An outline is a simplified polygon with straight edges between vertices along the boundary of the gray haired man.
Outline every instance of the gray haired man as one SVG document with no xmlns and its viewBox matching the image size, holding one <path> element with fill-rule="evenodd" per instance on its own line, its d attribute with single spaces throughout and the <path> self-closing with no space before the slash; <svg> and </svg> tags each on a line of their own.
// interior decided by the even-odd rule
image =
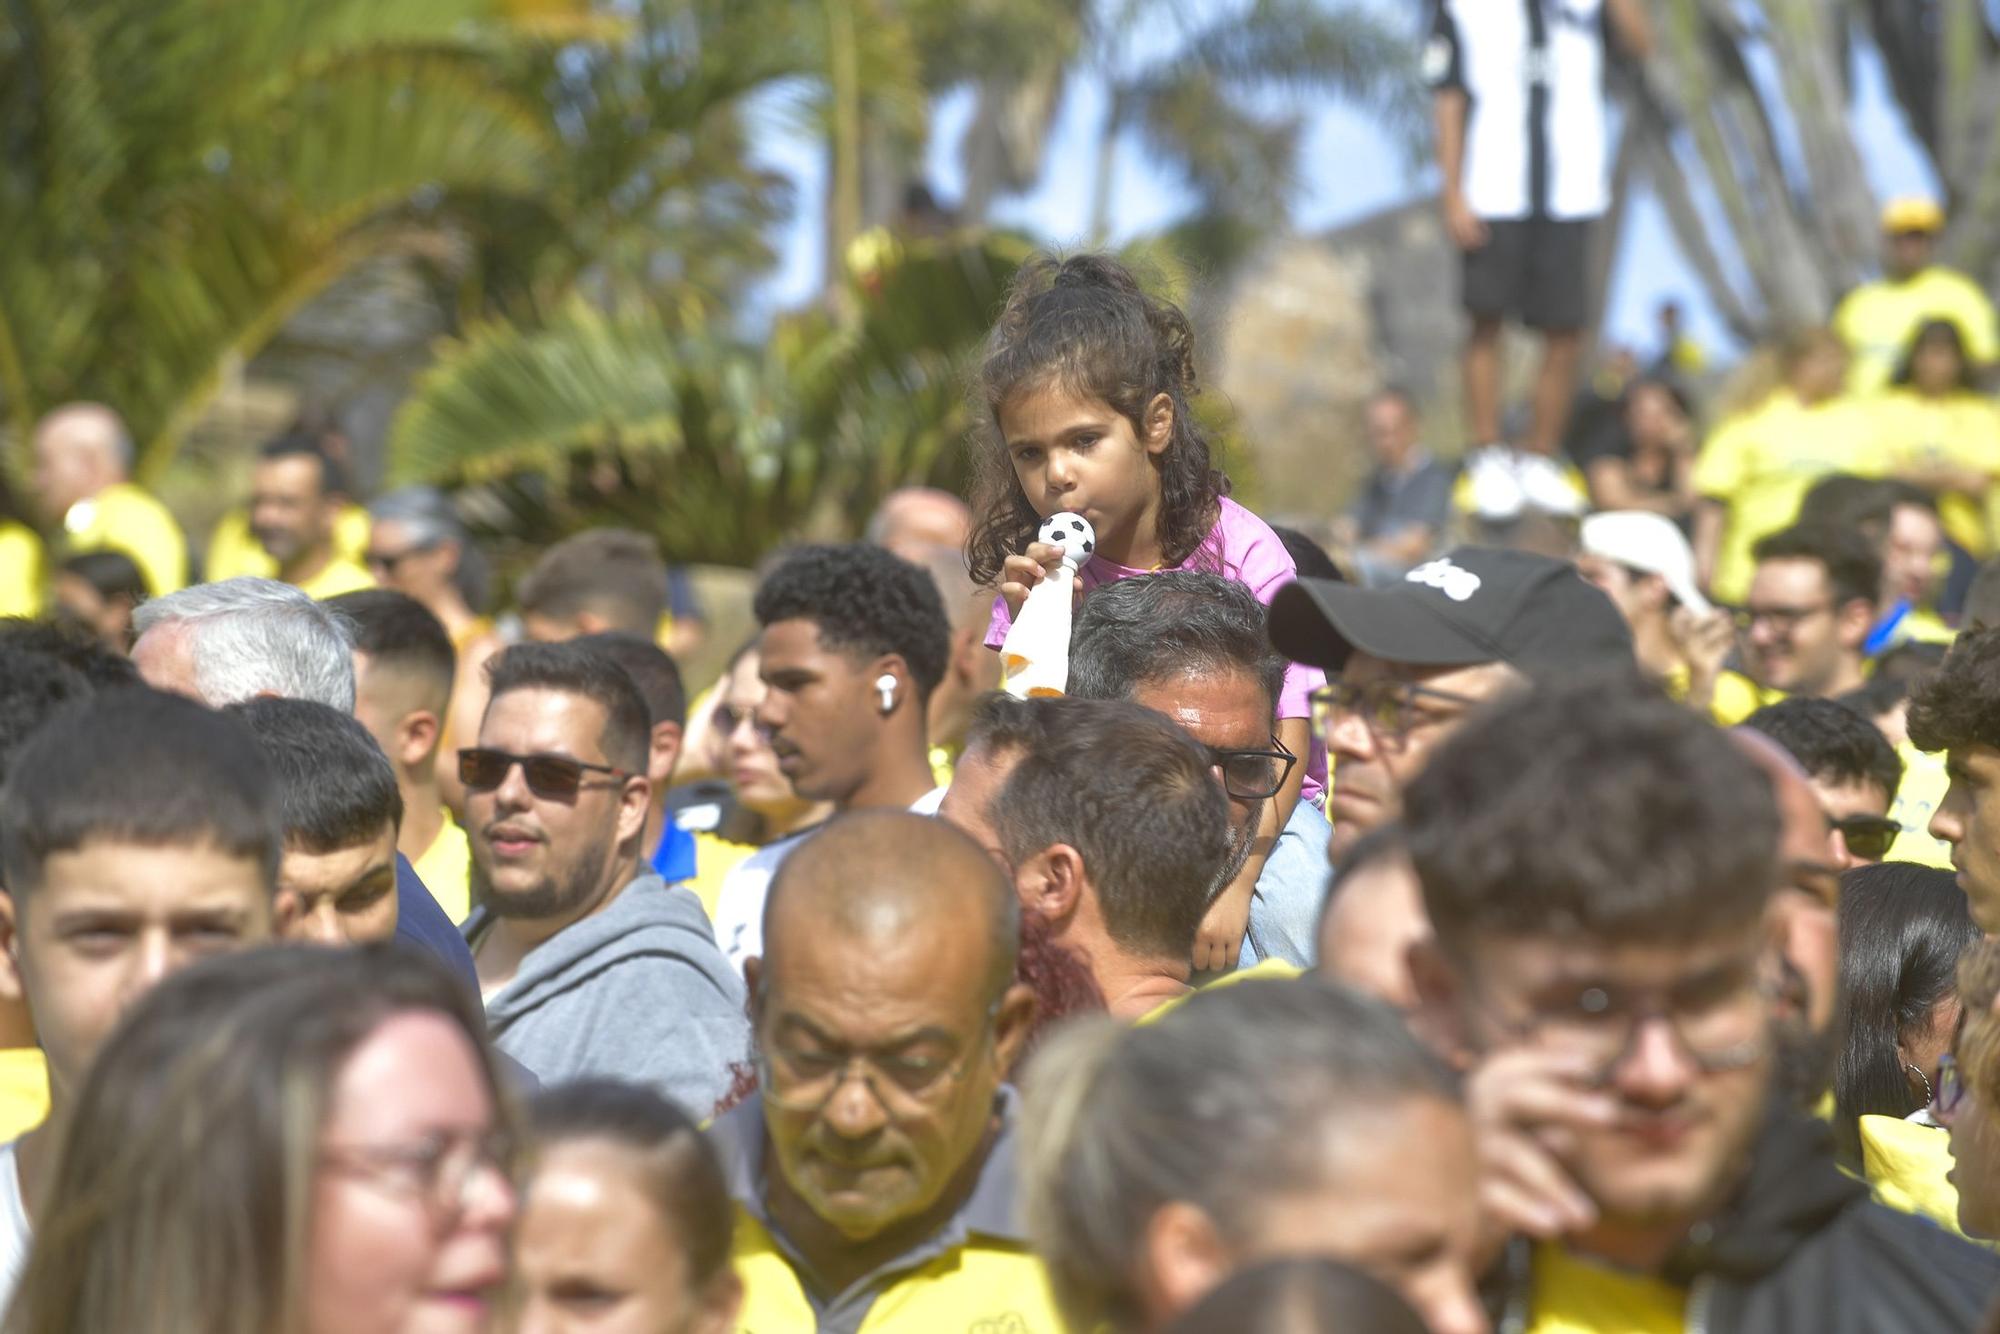
<svg viewBox="0 0 2000 1334">
<path fill-rule="evenodd" d="M 134 617 L 138 638 L 131 654 L 143 680 L 156 688 L 187 696 L 216 709 L 262 696 L 310 700 L 352 714 L 356 700 L 351 636 L 342 618 L 295 587 L 272 580 L 247 576 L 189 588 L 141 605 Z M 396 855 L 397 938 L 435 954 L 470 985 L 477 985 L 473 962 L 464 941 L 402 854 Z"/>
</svg>

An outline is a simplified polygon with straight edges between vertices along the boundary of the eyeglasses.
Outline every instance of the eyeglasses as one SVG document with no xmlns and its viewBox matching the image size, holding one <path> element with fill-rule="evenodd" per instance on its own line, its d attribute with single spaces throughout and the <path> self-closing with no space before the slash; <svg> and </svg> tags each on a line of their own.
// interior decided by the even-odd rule
<svg viewBox="0 0 2000 1334">
<path fill-rule="evenodd" d="M 1940 1059 L 1934 1091 L 1930 1106 L 1931 1116 L 1940 1121 L 1946 1121 L 1959 1111 L 1967 1092 L 1967 1086 L 1961 1069 L 1955 1057 L 1947 1052 Z"/>
<path fill-rule="evenodd" d="M 1764 607 L 1745 607 L 1734 610 L 1731 617 L 1739 633 L 1747 634 L 1760 622 L 1770 622 L 1781 634 L 1788 635 L 1794 632 L 1799 624 L 1812 617 L 1833 610 L 1833 603 L 1824 603 L 1811 606 L 1801 607 L 1768 606 Z"/>
<path fill-rule="evenodd" d="M 505 1177 L 511 1175 L 515 1147 L 511 1137 L 502 1131 L 436 1133 L 412 1144 L 336 1146 L 323 1150 L 320 1159 L 333 1167 L 367 1177 L 399 1193 L 415 1197 L 439 1213 L 451 1213 L 463 1207 L 469 1186 L 480 1168 L 490 1169 Z"/>
<path fill-rule="evenodd" d="M 420 544 L 405 549 L 399 552 L 386 552 L 371 550 L 365 553 L 363 559 L 365 564 L 372 569 L 378 570 L 393 578 L 399 566 L 409 558 L 423 554 L 433 549 L 435 544 Z"/>
<path fill-rule="evenodd" d="M 1220 770 L 1225 790 L 1233 798 L 1245 801 L 1269 799 L 1279 792 L 1298 759 L 1274 735 L 1269 750 L 1205 747 L 1212 765 Z"/>
<path fill-rule="evenodd" d="M 1358 715 L 1377 735 L 1401 742 L 1419 726 L 1445 720 L 1482 702 L 1470 697 L 1388 678 L 1358 683 L 1336 678 L 1309 697 L 1315 731 L 1325 740 L 1341 716 Z M 1424 708 L 1425 701 L 1454 707 L 1445 712 Z"/>
<path fill-rule="evenodd" d="M 1864 815 L 1854 815 L 1830 821 L 1831 827 L 1839 832 L 1848 851 L 1856 859 L 1878 863 L 1887 856 L 1892 845 L 1902 832 L 1901 827 L 1896 821 L 1883 817 Z"/>
<path fill-rule="evenodd" d="M 1588 1057 L 1599 1072 L 1594 1082 L 1606 1085 L 1631 1051 L 1643 1023 L 1663 1021 L 1688 1059 L 1705 1074 L 1745 1068 L 1760 1059 L 1767 1049 L 1768 1002 L 1776 992 L 1775 979 L 1765 977 L 1757 962 L 1742 961 L 1678 983 L 1663 997 L 1644 999 L 1601 986 L 1586 987 L 1569 1002 L 1537 1007 L 1529 1017 L 1500 1023 L 1516 1041 L 1534 1037 Z"/>
<path fill-rule="evenodd" d="M 465 748 L 458 751 L 460 781 L 470 791 L 487 791 L 499 788 L 515 765 L 521 765 L 529 789 L 540 798 L 561 801 L 573 801 L 582 789 L 586 772 L 601 773 L 622 779 L 633 775 L 614 767 L 590 763 L 559 755 L 539 755 L 525 756 L 488 748 Z"/>
<path fill-rule="evenodd" d="M 854 1073 L 889 1115 L 926 1113 L 944 1103 L 987 1048 L 987 1037 L 998 1014 L 1001 998 L 996 998 L 987 1011 L 973 1044 L 953 1058 L 939 1059 L 931 1056 L 799 1049 L 780 1044 L 759 1045 L 755 1058 L 761 1097 L 772 1106 L 795 1113 L 816 1113 L 826 1106 Z"/>
</svg>

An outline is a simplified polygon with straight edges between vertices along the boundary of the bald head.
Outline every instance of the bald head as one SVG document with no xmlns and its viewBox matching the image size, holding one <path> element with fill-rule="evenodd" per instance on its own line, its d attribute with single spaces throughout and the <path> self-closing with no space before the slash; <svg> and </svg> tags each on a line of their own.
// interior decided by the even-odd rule
<svg viewBox="0 0 2000 1334">
<path fill-rule="evenodd" d="M 36 466 L 36 490 L 43 508 L 51 519 L 59 521 L 73 505 L 128 477 L 132 461 L 132 444 L 123 420 L 113 409 L 98 403 L 78 402 L 59 407 L 42 418 L 35 431 L 33 443 Z"/>
<path fill-rule="evenodd" d="M 939 546 L 962 551 L 970 534 L 971 518 L 969 507 L 959 497 L 935 488 L 912 487 L 896 490 L 885 497 L 866 527 L 867 540 L 912 561 L 921 563 L 925 550 Z"/>
<path fill-rule="evenodd" d="M 889 954 L 950 944 L 953 954 L 969 951 L 984 965 L 971 973 L 986 980 L 988 995 L 996 994 L 1013 975 L 1018 944 L 1018 900 L 992 861 L 972 839 L 946 822 L 898 810 L 865 810 L 842 816 L 802 843 L 783 863 L 772 883 L 765 907 L 763 974 L 769 979 L 787 966 L 787 950 L 854 952 L 856 956 L 879 960 Z"/>
</svg>

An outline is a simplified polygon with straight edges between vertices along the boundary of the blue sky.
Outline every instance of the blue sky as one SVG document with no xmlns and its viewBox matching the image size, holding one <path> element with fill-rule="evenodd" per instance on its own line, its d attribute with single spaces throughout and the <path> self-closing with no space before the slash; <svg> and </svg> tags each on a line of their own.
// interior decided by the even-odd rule
<svg viewBox="0 0 2000 1334">
<path fill-rule="evenodd" d="M 1311 111 L 1301 165 L 1305 187 L 1293 210 L 1292 226 L 1303 233 L 1323 230 L 1435 190 L 1435 175 L 1424 165 L 1412 166 L 1400 145 L 1387 141 L 1369 115 L 1330 103 Z M 1692 335 L 1715 352 L 1730 352 L 1732 345 L 1674 246 L 1664 213 L 1644 191 L 1633 200 L 1614 280 L 1606 337 L 1649 349 L 1654 342 L 1654 307 L 1666 296 L 1682 299 Z M 1044 176 L 1033 192 L 1001 201 L 993 215 L 1057 245 L 1079 245 L 1087 231 L 1097 138 L 1106 103 L 1097 86 L 1074 80 L 1047 151 Z M 782 263 L 759 304 L 781 308 L 810 298 L 819 289 L 825 170 L 821 147 L 796 129 L 796 117 L 768 116 L 758 144 L 763 159 L 798 182 L 798 210 L 777 237 Z M 1935 181 L 1894 106 L 1878 63 L 1869 55 L 1860 62 L 1853 122 L 1867 169 L 1879 196 L 1935 192 Z M 1113 217 L 1114 241 L 1160 229 L 1184 212 L 1189 202 L 1171 179 L 1166 180 L 1129 135 L 1116 158 Z M 942 98 L 934 110 L 929 161 L 931 183 L 948 203 L 961 185 L 955 145 L 971 110 L 968 94 Z M 1187 6 L 1196 16 L 1235 6 L 1241 0 L 1196 0 Z M 1402 13 L 1414 6 L 1367 0 Z"/>
</svg>

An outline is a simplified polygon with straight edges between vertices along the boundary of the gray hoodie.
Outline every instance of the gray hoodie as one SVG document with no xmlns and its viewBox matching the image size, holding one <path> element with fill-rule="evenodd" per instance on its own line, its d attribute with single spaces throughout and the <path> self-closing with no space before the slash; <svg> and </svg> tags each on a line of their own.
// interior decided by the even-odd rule
<svg viewBox="0 0 2000 1334">
<path fill-rule="evenodd" d="M 486 1002 L 489 1030 L 495 1045 L 549 1085 L 585 1077 L 610 1077 L 646 1084 L 673 1099 L 698 1118 L 706 1118 L 732 1083 L 731 1065 L 751 1058 L 743 983 L 721 954 L 701 903 L 691 891 L 648 873 L 629 883 L 607 907 L 559 932 L 523 957 L 516 978 Z M 493 920 L 483 907 L 465 922 L 466 938 L 476 942 Z"/>
</svg>

